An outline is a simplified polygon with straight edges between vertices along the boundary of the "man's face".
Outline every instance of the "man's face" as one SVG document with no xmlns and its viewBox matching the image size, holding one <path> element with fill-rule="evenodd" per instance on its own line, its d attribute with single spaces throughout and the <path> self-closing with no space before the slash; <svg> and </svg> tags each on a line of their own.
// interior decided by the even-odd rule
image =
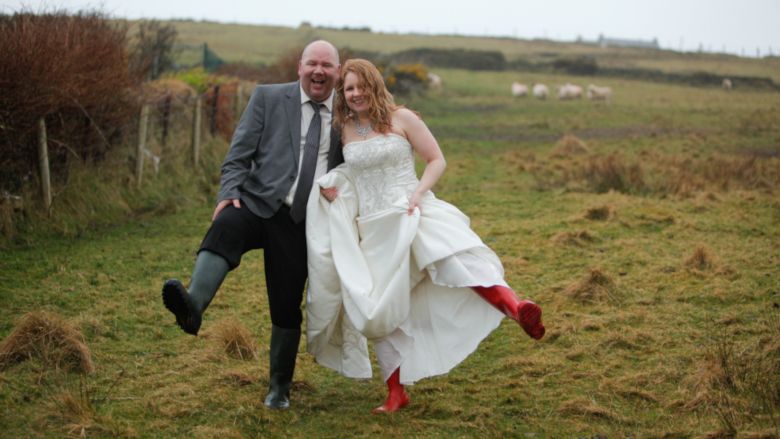
<svg viewBox="0 0 780 439">
<path fill-rule="evenodd" d="M 338 56 L 333 47 L 324 42 L 315 42 L 308 46 L 305 50 L 299 62 L 298 73 L 301 84 L 304 91 L 312 100 L 320 102 L 326 99 L 331 93 L 338 79 L 340 66 L 338 60 Z"/>
</svg>

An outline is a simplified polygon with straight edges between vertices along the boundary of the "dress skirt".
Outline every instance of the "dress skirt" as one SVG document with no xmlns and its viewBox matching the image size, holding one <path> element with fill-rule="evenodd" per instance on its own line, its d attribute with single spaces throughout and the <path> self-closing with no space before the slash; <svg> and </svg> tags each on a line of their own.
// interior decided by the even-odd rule
<svg viewBox="0 0 780 439">
<path fill-rule="evenodd" d="M 384 351 L 396 351 L 398 365 L 382 367 L 384 380 L 399 365 L 401 384 L 411 384 L 423 378 L 447 373 L 475 350 L 480 342 L 498 326 L 504 316 L 472 290 L 472 286 L 505 285 L 503 268 L 498 258 L 470 228 L 468 218 L 454 206 L 438 199 L 429 191 L 411 216 L 407 212 L 408 200 L 403 196 L 387 208 L 364 217 L 358 217 L 358 197 L 347 166 L 340 166 L 318 180 L 319 187 L 336 187 L 339 195 L 332 203 L 312 191 L 307 210 L 307 241 L 309 276 L 306 308 L 307 316 L 307 349 L 319 363 L 351 378 L 370 378 L 372 373 L 367 344 L 368 339 L 380 343 Z"/>
</svg>

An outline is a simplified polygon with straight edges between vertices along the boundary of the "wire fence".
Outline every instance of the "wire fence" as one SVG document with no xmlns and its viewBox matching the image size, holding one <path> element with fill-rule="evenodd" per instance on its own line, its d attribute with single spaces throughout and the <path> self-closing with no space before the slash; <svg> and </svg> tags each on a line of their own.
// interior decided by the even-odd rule
<svg viewBox="0 0 780 439">
<path fill-rule="evenodd" d="M 93 124 L 89 129 L 97 131 L 103 149 L 125 149 L 132 164 L 130 168 L 132 182 L 139 189 L 149 173 L 157 174 L 162 164 L 185 157 L 193 169 L 197 168 L 201 155 L 201 149 L 205 139 L 221 137 L 228 141 L 252 91 L 253 85 L 247 81 L 210 86 L 204 93 L 196 93 L 191 90 L 165 90 L 144 96 L 136 117 L 131 118 L 124 126 L 111 126 L 111 135 Z M 46 119 L 42 117 L 37 122 L 37 162 L 27 175 L 18 175 L 19 180 L 37 182 L 40 187 L 40 204 L 47 211 L 51 208 L 56 186 L 67 186 L 68 160 L 85 160 L 62 140 L 48 136 Z M 0 203 L 13 210 L 23 210 L 23 197 L 3 190 L 0 194 Z M 67 155 L 67 160 L 56 160 L 56 166 L 52 166 L 51 158 L 52 152 L 57 156 Z M 96 161 L 95 166 L 112 166 L 108 161 Z M 69 124 L 85 123 L 82 119 L 63 122 Z M 31 176 L 34 167 L 36 172 Z"/>
</svg>

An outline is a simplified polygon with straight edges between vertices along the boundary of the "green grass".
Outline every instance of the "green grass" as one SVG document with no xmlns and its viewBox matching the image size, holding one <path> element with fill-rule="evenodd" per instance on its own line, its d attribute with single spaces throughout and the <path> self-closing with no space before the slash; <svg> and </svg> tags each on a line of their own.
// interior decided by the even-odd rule
<svg viewBox="0 0 780 439">
<path fill-rule="evenodd" d="M 228 278 L 206 315 L 202 336 L 194 338 L 179 331 L 160 301 L 160 286 L 167 277 L 188 278 L 199 241 L 209 224 L 211 200 L 180 206 L 170 215 L 162 208 L 115 226 L 86 229 L 78 237 L 40 237 L 0 253 L 0 338 L 11 333 L 16 318 L 29 311 L 49 309 L 64 316 L 82 328 L 95 361 L 97 372 L 83 379 L 33 360 L 0 371 L 0 423 L 4 437 L 59 437 L 84 431 L 88 437 L 341 437 L 345 435 L 393 437 L 689 437 L 727 430 L 723 414 L 733 414 L 738 433 L 761 432 L 778 435 L 777 417 L 757 406 L 761 399 L 748 384 L 726 391 L 712 383 L 716 348 L 733 344 L 739 356 L 764 352 L 779 335 L 771 322 L 779 316 L 774 304 L 780 302 L 778 164 L 780 129 L 773 121 L 780 105 L 780 94 L 704 89 L 619 80 L 607 81 L 616 93 L 610 105 L 511 98 L 507 91 L 516 74 L 443 70 L 444 91 L 402 100 L 423 115 L 445 152 L 449 166 L 435 193 L 470 215 L 474 230 L 501 256 L 510 285 L 543 306 L 548 333 L 542 342 L 533 342 L 507 320 L 465 361 L 446 376 L 426 379 L 409 389 L 413 404 L 394 416 L 372 416 L 369 411 L 385 398 L 381 380 L 352 381 L 317 365 L 301 346 L 291 411 L 275 412 L 264 409 L 270 328 L 260 252 L 250 253 Z M 720 155 L 736 161 L 756 151 L 767 172 L 768 186 L 750 186 L 742 180 L 690 191 L 645 194 L 592 191 L 576 172 L 588 162 L 615 152 L 645 167 L 648 180 L 669 170 L 657 164 L 674 157 L 699 166 Z M 260 360 L 237 360 L 221 354 L 209 330 L 224 318 L 240 321 L 257 338 Z M 595 268 L 615 282 L 614 297 L 585 302 L 570 297 L 569 288 Z M 592 153 L 584 157 L 552 157 L 557 141 L 566 133 L 582 138 Z M 715 260 L 712 269 L 689 268 L 685 262 L 702 245 Z M 58 395 L 76 395 L 90 410 L 78 417 Z M 518 79 L 556 84 L 585 78 L 525 75 Z M 613 211 L 606 220 L 586 220 L 585 211 L 601 206 Z M 585 232 L 592 238 L 575 244 L 560 239 L 561 234 Z M 768 374 L 760 384 L 776 389 L 776 378 Z M 721 175 L 692 174 L 706 183 Z M 539 182 L 544 173 L 557 173 L 557 180 Z M 217 175 L 217 167 L 203 171 Z"/>
</svg>

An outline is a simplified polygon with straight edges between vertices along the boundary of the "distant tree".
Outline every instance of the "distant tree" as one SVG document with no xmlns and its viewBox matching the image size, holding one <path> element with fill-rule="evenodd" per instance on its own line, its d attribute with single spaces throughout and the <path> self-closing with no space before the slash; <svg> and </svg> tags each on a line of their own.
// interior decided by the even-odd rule
<svg viewBox="0 0 780 439">
<path fill-rule="evenodd" d="M 155 20 L 138 22 L 138 31 L 132 53 L 132 67 L 137 71 L 142 73 L 147 79 L 152 80 L 159 78 L 162 73 L 175 67 L 174 58 L 176 54 L 174 47 L 178 34 L 174 26 L 170 24 L 164 24 Z"/>
</svg>

